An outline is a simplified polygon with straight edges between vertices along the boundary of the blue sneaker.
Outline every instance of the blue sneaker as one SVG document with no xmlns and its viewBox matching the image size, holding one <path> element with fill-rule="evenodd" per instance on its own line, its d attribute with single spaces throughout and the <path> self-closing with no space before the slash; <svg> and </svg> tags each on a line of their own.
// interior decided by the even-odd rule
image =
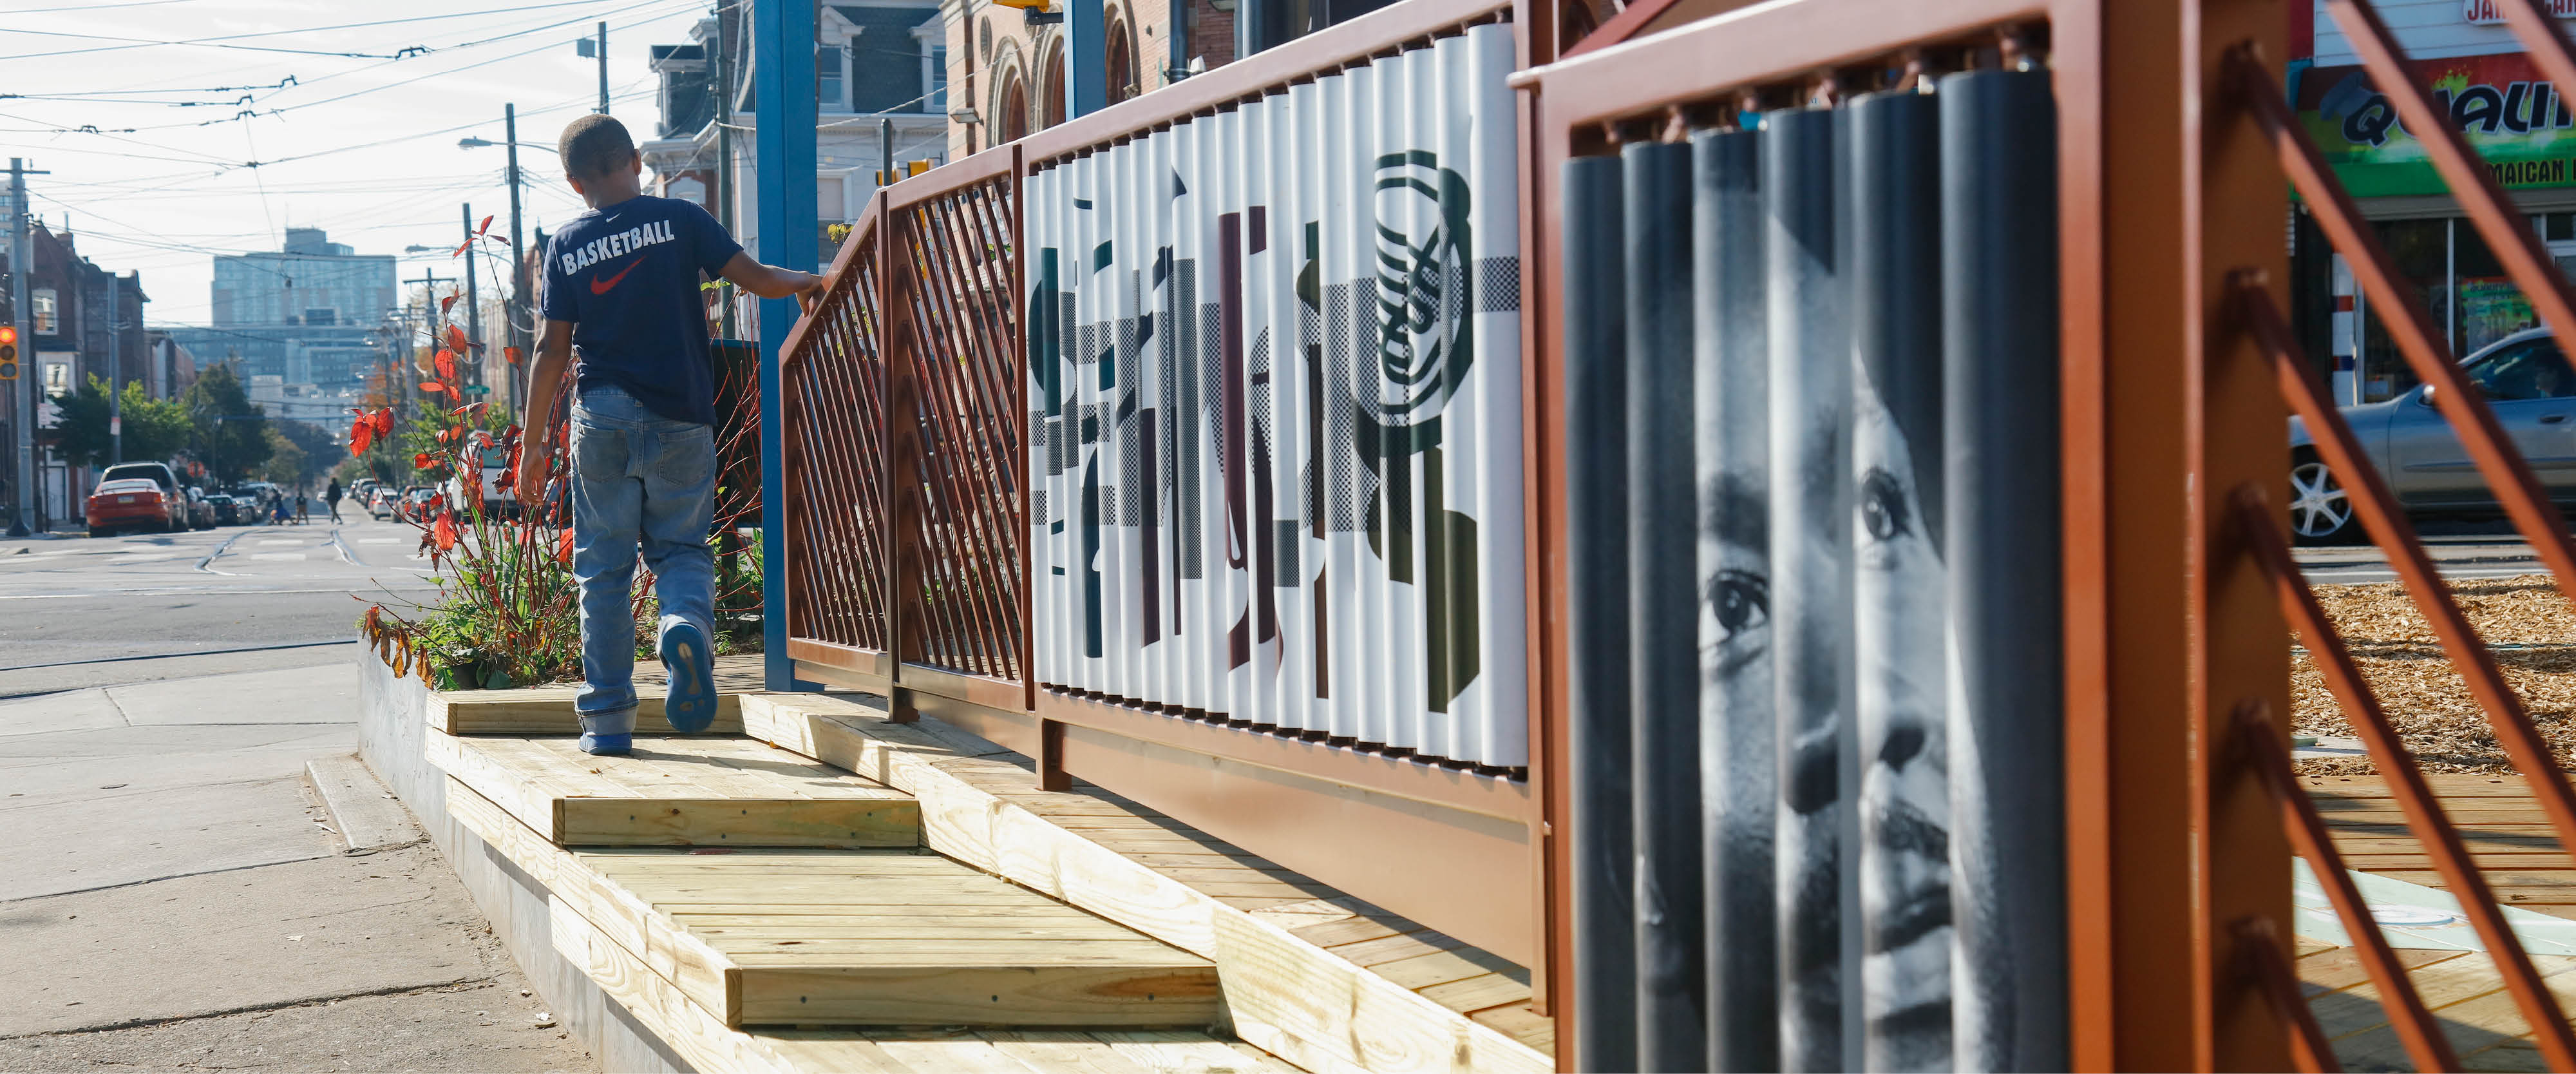
<svg viewBox="0 0 2576 1074">
<path fill-rule="evenodd" d="M 630 708 L 621 712 L 579 717 L 582 730 L 579 745 L 583 753 L 595 755 L 622 755 L 630 752 L 635 711 Z"/>
<path fill-rule="evenodd" d="M 675 731 L 685 734 L 699 733 L 711 725 L 715 716 L 717 696 L 712 677 L 712 653 L 704 633 L 693 624 L 684 621 L 674 624 L 662 633 L 658 652 L 670 678 L 664 716 Z"/>
</svg>

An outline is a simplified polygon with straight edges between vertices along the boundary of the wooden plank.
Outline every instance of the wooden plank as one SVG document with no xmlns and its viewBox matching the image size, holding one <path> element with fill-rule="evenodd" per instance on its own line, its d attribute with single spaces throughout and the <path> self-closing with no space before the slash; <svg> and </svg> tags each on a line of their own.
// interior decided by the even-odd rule
<svg viewBox="0 0 2576 1074">
<path fill-rule="evenodd" d="M 988 1030 L 978 1032 L 978 1037 L 1023 1066 L 1053 1074 L 1161 1074 L 1155 1068 L 1128 1056 L 1080 1031 L 1018 1031 L 1007 1033 Z"/>
<path fill-rule="evenodd" d="M 524 690 L 453 692 L 430 691 L 425 710 L 430 728 L 455 735 L 551 735 L 578 734 L 580 725 L 574 707 L 577 687 L 549 687 Z M 664 697 L 653 691 L 640 691 L 635 727 L 638 734 L 676 734 L 663 713 Z M 742 730 L 738 693 L 719 693 L 715 717 L 705 733 L 736 733 Z"/>
<path fill-rule="evenodd" d="M 2499 977 L 2497 986 L 2472 998 L 2436 1004 L 2432 996 L 2425 997 L 2457 1049 L 2465 1054 L 2529 1035 L 2529 1028 L 2509 994 L 2504 991 Z M 2402 1069 L 2409 1060 L 2391 1027 L 2383 1025 L 2337 1040 L 2336 1051 L 2348 1070 Z M 2564 1007 L 2576 1004 L 2576 962 L 2576 958 L 2561 956 L 2533 956 L 2533 962 L 2544 975 L 2544 984 Z"/>
<path fill-rule="evenodd" d="M 1255 1049 L 1231 1047 L 1194 1032 L 1171 1030 L 1095 1030 L 1090 1035 L 1116 1048 L 1121 1054 L 1150 1063 L 1157 1072 L 1168 1071 L 1178 1074 L 1219 1074 L 1225 1072 L 1260 1074 L 1286 1074 L 1294 1069 Z"/>
<path fill-rule="evenodd" d="M 875 1034 L 872 1042 L 915 1074 L 1037 1074 L 1028 1066 L 990 1043 L 963 1032 L 952 1033 L 908 1033 L 899 1035 Z"/>
<path fill-rule="evenodd" d="M 1028 1026 L 1074 1026 L 1208 1024 L 1222 1017 L 1215 968 L 1203 961 L 1156 970 L 1129 963 L 1095 966 L 1052 962 L 1005 966 L 793 966 L 746 960 L 759 971 L 742 974 L 742 1023 L 962 1024 Z"/>
<path fill-rule="evenodd" d="M 1525 975 L 1518 977 L 1501 973 L 1488 973 L 1473 977 L 1434 985 L 1421 989 L 1420 994 L 1451 1009 L 1463 1012 L 1497 1005 L 1530 1002 L 1532 992 Z"/>
<path fill-rule="evenodd" d="M 1452 949 L 1435 951 L 1376 964 L 1372 967 L 1379 975 L 1404 987 L 1421 992 L 1432 987 L 1488 974 L 1518 975 L 1525 998 L 1528 992 L 1527 975 L 1520 967 L 1476 949 Z M 1445 1005 L 1462 1012 L 1509 1001 L 1505 998 L 1465 1007 L 1443 1001 Z"/>
<path fill-rule="evenodd" d="M 1506 1034 L 1530 1048 L 1543 1054 L 1553 1055 L 1556 1050 L 1555 1020 L 1535 1012 L 1527 1002 L 1516 1002 L 1470 1013 L 1472 1020 Z"/>
<path fill-rule="evenodd" d="M 867 798 L 678 799 L 620 800 L 569 798 L 557 800 L 563 841 L 569 844 L 643 846 L 797 846 L 831 848 L 910 847 L 919 843 L 920 819 L 918 804 L 909 799 Z"/>
<path fill-rule="evenodd" d="M 2357 948 L 2333 946 L 2322 952 L 2299 959 L 2295 967 L 2305 993 L 2311 996 L 2351 987 L 2369 980 L 2368 971 L 2360 959 Z M 2400 948 L 2394 951 L 2401 964 L 2411 968 L 2464 956 L 2464 952 Z"/>
</svg>

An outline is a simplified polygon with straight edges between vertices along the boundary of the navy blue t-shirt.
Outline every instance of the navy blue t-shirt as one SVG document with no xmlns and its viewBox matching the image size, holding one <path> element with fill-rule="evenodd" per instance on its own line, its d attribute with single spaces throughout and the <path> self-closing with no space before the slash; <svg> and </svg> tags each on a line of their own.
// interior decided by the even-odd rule
<svg viewBox="0 0 2576 1074">
<path fill-rule="evenodd" d="M 547 319 L 574 323 L 578 391 L 613 385 L 664 418 L 715 424 L 712 365 L 700 276 L 714 278 L 741 248 L 707 212 L 692 202 L 644 195 L 582 214 L 551 237 L 547 250 L 542 312 Z"/>
</svg>

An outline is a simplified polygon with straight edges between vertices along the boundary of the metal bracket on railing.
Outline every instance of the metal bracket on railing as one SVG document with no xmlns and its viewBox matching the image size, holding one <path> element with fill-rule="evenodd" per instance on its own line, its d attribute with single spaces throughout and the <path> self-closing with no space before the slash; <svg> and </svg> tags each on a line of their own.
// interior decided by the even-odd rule
<svg viewBox="0 0 2576 1074">
<path fill-rule="evenodd" d="M 2266 919 L 2249 917 L 2234 922 L 2230 930 L 2236 944 L 2240 975 L 2253 978 L 2276 1011 L 2293 1027 L 2293 1057 L 2300 1070 L 2308 1072 L 2339 1072 L 2343 1069 L 2306 998 L 2278 933 Z M 2453 1069 L 2447 1066 L 2431 1069 Z"/>
</svg>

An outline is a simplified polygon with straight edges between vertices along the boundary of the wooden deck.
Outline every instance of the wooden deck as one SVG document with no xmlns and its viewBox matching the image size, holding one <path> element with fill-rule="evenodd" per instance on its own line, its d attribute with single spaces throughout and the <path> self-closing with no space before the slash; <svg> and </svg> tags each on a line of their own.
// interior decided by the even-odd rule
<svg viewBox="0 0 2576 1074">
<path fill-rule="evenodd" d="M 929 719 L 903 726 L 851 698 L 812 694 L 758 694 L 744 697 L 745 733 L 886 783 L 920 799 L 927 846 L 1219 962 L 1235 1028 L 1247 1041 L 1308 1069 L 1553 1071 L 1553 1026 L 1531 1012 L 1527 970 L 1346 896 L 1324 885 L 1086 783 L 1062 794 L 1038 790 L 1031 760 Z"/>
<path fill-rule="evenodd" d="M 573 749 L 568 688 L 431 695 L 420 754 L 443 773 L 447 816 L 545 891 L 536 936 L 696 1069 L 760 1071 L 1497 1071 L 1534 1074 L 1553 1069 L 1551 1025 L 1531 1012 L 1527 971 L 1086 784 L 1066 793 L 1039 792 L 1030 760 L 933 720 L 898 726 L 853 695 L 738 693 L 726 699 L 735 734 L 655 736 L 643 720 L 634 757 L 592 758 Z"/>
<path fill-rule="evenodd" d="M 2489 882 L 2505 905 L 2576 919 L 2576 863 L 2562 850 L 2520 776 L 2437 775 L 2427 777 Z M 2527 1024 L 2515 1008 L 2490 957 L 2482 952 L 2401 949 L 2397 952 L 2427 1005 L 2441 1019 L 2467 1070 L 2515 1071 L 2544 1069 Z M 2302 776 L 2351 868 L 2447 891 L 2381 778 L 2361 776 Z M 2298 967 L 2312 1005 L 2347 1070 L 2412 1070 L 2353 949 L 2301 941 Z M 2576 957 L 2534 955 L 2533 960 L 2563 1008 L 2576 1013 Z"/>
</svg>

